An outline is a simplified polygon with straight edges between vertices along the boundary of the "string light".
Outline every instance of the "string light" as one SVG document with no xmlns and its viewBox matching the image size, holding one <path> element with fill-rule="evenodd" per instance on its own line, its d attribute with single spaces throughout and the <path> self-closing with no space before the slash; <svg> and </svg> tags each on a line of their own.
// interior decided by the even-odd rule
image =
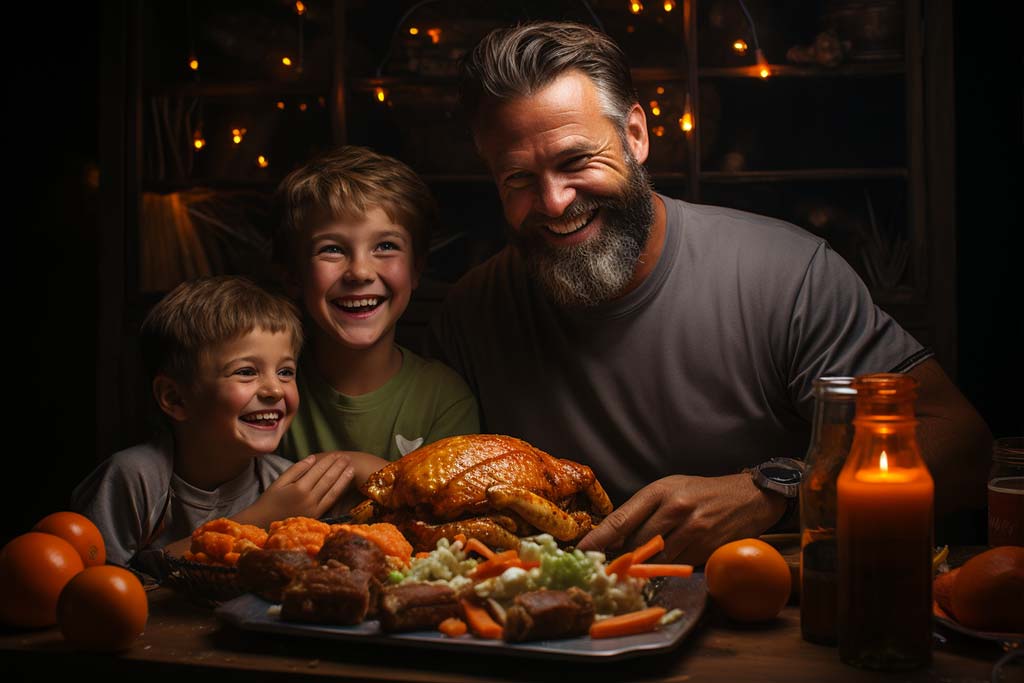
<svg viewBox="0 0 1024 683">
<path fill-rule="evenodd" d="M 767 60 L 761 48 L 758 40 L 756 26 L 744 0 L 737 0 L 739 6 L 746 18 L 750 27 L 752 37 L 755 50 L 756 66 L 754 70 L 762 79 L 766 79 L 772 74 Z"/>
<path fill-rule="evenodd" d="M 664 0 L 663 4 L 663 8 L 665 12 L 671 12 L 676 6 L 675 0 Z"/>
<path fill-rule="evenodd" d="M 284 101 L 280 100 L 276 102 L 276 108 L 280 110 L 284 110 L 286 105 Z"/>
<path fill-rule="evenodd" d="M 257 158 L 257 163 L 260 168 L 266 168 L 269 166 L 269 162 L 267 158 L 260 154 Z"/>
<path fill-rule="evenodd" d="M 324 97 L 323 96 L 319 96 L 317 102 L 318 100 L 318 105 L 322 108 L 326 106 L 326 101 Z"/>
<path fill-rule="evenodd" d="M 658 101 L 656 100 L 651 100 L 650 105 L 651 111 L 654 116 L 660 116 L 661 112 Z"/>
<path fill-rule="evenodd" d="M 690 133 L 694 127 L 694 120 L 689 93 L 687 93 L 684 103 L 683 114 L 679 121 L 680 128 L 685 133 Z"/>
<path fill-rule="evenodd" d="M 656 91 L 657 95 L 663 95 L 665 92 L 665 88 L 662 86 L 657 86 Z"/>
<path fill-rule="evenodd" d="M 433 44 L 437 44 L 440 42 L 442 31 L 440 28 L 432 28 L 427 30 L 427 33 L 430 37 Z"/>
<path fill-rule="evenodd" d="M 287 67 L 291 67 L 292 65 L 292 61 L 290 57 L 286 56 L 282 58 L 282 64 Z"/>
<path fill-rule="evenodd" d="M 419 28 L 414 26 L 409 28 L 409 34 L 415 36 L 419 34 Z"/>
<path fill-rule="evenodd" d="M 193 71 L 198 71 L 199 67 L 199 61 L 195 57 L 191 57 L 189 61 L 189 68 Z"/>
<path fill-rule="evenodd" d="M 306 11 L 306 7 L 304 3 L 300 1 L 296 1 L 294 6 L 295 10 L 298 15 L 304 15 Z"/>
<path fill-rule="evenodd" d="M 660 125 L 653 128 L 654 135 L 657 137 L 663 137 L 665 133 L 665 127 Z"/>
<path fill-rule="evenodd" d="M 193 135 L 193 146 L 197 151 L 202 149 L 205 147 L 206 143 L 205 139 L 203 138 L 201 130 L 197 129 Z"/>
<path fill-rule="evenodd" d="M 379 86 L 375 88 L 375 92 L 376 98 L 380 103 L 384 103 L 386 100 L 387 94 L 386 90 L 382 87 Z"/>
<path fill-rule="evenodd" d="M 247 131 L 245 128 L 233 128 L 232 131 L 232 139 L 235 144 L 240 144 L 242 141 Z"/>
<path fill-rule="evenodd" d="M 758 48 L 755 51 L 758 75 L 763 79 L 767 78 L 772 74 L 768 63 L 762 50 Z"/>
<path fill-rule="evenodd" d="M 300 102 L 298 107 L 300 111 L 304 112 L 308 110 L 308 106 L 306 102 Z"/>
<path fill-rule="evenodd" d="M 638 0 L 632 0 L 629 5 L 630 12 L 634 14 L 640 14 L 644 8 L 642 3 Z"/>
<path fill-rule="evenodd" d="M 735 52 L 740 55 L 745 55 L 748 50 L 748 45 L 743 39 L 738 39 L 733 42 L 732 47 Z"/>
</svg>

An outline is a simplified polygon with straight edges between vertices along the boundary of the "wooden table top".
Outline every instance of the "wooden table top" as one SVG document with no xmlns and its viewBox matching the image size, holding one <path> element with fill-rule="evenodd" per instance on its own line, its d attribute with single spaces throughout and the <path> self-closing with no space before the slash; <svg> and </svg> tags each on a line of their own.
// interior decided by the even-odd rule
<svg viewBox="0 0 1024 683">
<path fill-rule="evenodd" d="M 115 656 L 73 652 L 56 628 L 30 632 L 0 631 L 0 656 L 5 680 L 44 680 L 73 674 L 84 680 L 115 676 L 147 681 L 260 680 L 313 680 L 325 677 L 356 681 L 475 682 L 486 681 L 644 681 L 668 683 L 687 681 L 774 681 L 828 683 L 885 679 L 917 681 L 940 680 L 948 683 L 990 681 L 994 664 L 1005 654 L 999 644 L 969 639 L 953 632 L 941 632 L 947 641 L 936 646 L 931 667 L 912 673 L 885 675 L 854 669 L 839 662 L 836 649 L 809 644 L 799 637 L 799 608 L 788 606 L 777 621 L 765 626 L 742 628 L 728 625 L 711 609 L 692 635 L 670 653 L 612 662 L 586 664 L 357 644 L 242 631 L 218 621 L 209 608 L 201 607 L 164 587 L 149 593 L 151 611 L 146 630 L 129 651 Z M 1024 681 L 1024 656 L 1002 667 L 1002 681 Z"/>
</svg>

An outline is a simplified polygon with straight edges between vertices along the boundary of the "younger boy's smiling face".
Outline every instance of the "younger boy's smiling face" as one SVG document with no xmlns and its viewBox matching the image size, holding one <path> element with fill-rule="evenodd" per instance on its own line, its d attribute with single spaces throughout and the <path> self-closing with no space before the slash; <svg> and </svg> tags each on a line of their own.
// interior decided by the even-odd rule
<svg viewBox="0 0 1024 683">
<path fill-rule="evenodd" d="M 188 429 L 210 446 L 211 451 L 245 458 L 273 452 L 288 428 L 298 407 L 298 390 L 295 382 L 296 362 L 292 336 L 287 332 L 274 333 L 263 329 L 256 330 L 213 347 L 200 354 L 195 381 L 183 390 Z"/>
<path fill-rule="evenodd" d="M 305 308 L 317 326 L 316 335 L 351 349 L 362 350 L 393 343 L 395 326 L 408 304 L 419 275 L 414 258 L 411 235 L 403 226 L 393 223 L 381 208 L 375 207 L 359 221 L 333 221 L 312 230 L 304 257 L 302 290 Z"/>
</svg>

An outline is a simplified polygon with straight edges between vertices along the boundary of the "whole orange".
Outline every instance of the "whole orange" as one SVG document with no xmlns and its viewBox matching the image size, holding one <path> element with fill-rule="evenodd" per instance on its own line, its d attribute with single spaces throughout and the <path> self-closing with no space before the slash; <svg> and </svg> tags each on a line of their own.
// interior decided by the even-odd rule
<svg viewBox="0 0 1024 683">
<path fill-rule="evenodd" d="M 101 534 L 97 527 L 85 516 L 73 512 L 63 511 L 53 513 L 45 517 L 33 527 L 33 531 L 48 533 L 58 536 L 69 542 L 79 553 L 85 566 L 95 566 L 104 564 L 106 560 L 105 544 Z"/>
<path fill-rule="evenodd" d="M 791 576 L 789 568 L 781 554 L 769 544 L 754 538 L 748 538 L 725 544 L 714 551 L 706 563 L 705 570 L 708 592 L 726 615 L 737 621 L 748 622 L 764 621 L 776 617 L 788 600 L 791 588 Z"/>
<path fill-rule="evenodd" d="M 84 649 L 103 651 L 115 651 L 127 649 L 144 629 L 148 616 L 148 602 L 143 586 L 134 574 L 123 568 L 109 565 L 86 568 L 72 579 L 61 593 L 57 608 L 58 623 L 66 641 Z"/>
<path fill-rule="evenodd" d="M 952 588 L 952 607 L 956 620 L 967 627 L 985 631 L 1008 632 L 1024 632 L 1024 547 L 1012 546 L 1002 546 L 991 549 L 973 557 L 960 567 Z"/>
<path fill-rule="evenodd" d="M 37 532 L 28 532 L 13 539 L 0 550 L 0 621 L 19 627 L 42 627 L 56 624 L 56 607 L 59 595 L 67 583 L 84 568 L 82 560 L 75 548 L 62 538 L 49 534 Z"/>
</svg>

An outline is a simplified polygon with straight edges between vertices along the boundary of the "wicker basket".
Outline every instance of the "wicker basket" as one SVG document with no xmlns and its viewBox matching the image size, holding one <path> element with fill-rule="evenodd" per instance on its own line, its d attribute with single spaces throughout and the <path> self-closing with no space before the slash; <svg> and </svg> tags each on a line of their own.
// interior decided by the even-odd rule
<svg viewBox="0 0 1024 683">
<path fill-rule="evenodd" d="M 205 605 L 215 605 L 234 598 L 245 592 L 239 581 L 239 572 L 237 568 L 187 561 L 182 558 L 164 553 L 164 559 L 169 570 L 165 582 L 167 586 L 184 593 L 195 601 Z"/>
</svg>

